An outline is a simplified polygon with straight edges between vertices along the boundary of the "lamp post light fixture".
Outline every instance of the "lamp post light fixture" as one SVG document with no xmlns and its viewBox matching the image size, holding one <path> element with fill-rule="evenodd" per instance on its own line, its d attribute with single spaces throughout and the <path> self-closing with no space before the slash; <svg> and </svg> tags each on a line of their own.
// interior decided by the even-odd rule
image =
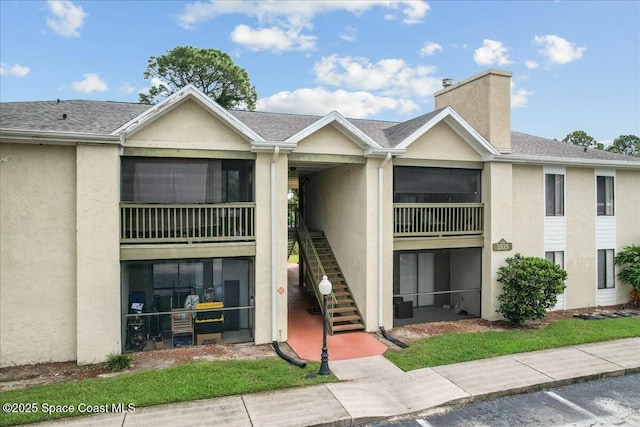
<svg viewBox="0 0 640 427">
<path fill-rule="evenodd" d="M 326 375 L 330 374 L 330 371 L 328 363 L 327 334 L 327 296 L 331 293 L 332 289 L 332 285 L 325 274 L 318 286 L 320 292 L 323 296 L 323 344 L 321 356 L 321 363 L 318 375 Z"/>
</svg>

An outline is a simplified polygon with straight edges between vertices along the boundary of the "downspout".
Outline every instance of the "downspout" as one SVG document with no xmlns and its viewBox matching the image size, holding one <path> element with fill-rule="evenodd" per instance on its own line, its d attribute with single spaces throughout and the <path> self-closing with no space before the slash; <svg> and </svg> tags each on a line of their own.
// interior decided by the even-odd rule
<svg viewBox="0 0 640 427">
<path fill-rule="evenodd" d="M 119 146 L 118 153 L 120 157 L 122 157 L 124 153 L 124 149 L 126 140 L 126 132 L 122 132 L 119 136 L 120 141 Z"/>
<path fill-rule="evenodd" d="M 383 199 L 384 195 L 383 190 L 384 179 L 383 174 L 383 170 L 386 164 L 390 161 L 392 157 L 391 153 L 387 153 L 386 157 L 379 166 L 378 173 L 378 301 L 379 313 L 378 311 L 379 328 L 384 338 L 402 348 L 408 347 L 408 345 L 388 335 L 384 327 L 383 318 L 384 308 L 383 285 L 383 261 L 384 257 L 383 244 L 383 211 L 384 213 Z"/>
<path fill-rule="evenodd" d="M 276 145 L 270 167 L 271 213 L 271 277 L 272 285 L 271 300 L 272 316 L 271 320 L 272 328 L 272 345 L 276 353 L 282 358 L 290 363 L 302 368 L 306 368 L 306 363 L 298 361 L 283 353 L 279 347 L 277 336 L 277 312 L 276 308 L 277 298 L 276 256 L 276 239 L 277 235 L 276 230 L 276 163 L 278 159 L 280 151 L 280 147 Z"/>
</svg>

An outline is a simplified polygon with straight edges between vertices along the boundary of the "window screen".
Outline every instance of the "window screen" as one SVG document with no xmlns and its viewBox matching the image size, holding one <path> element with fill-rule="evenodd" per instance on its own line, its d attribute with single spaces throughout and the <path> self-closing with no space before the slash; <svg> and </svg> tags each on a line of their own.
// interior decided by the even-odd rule
<svg viewBox="0 0 640 427">
<path fill-rule="evenodd" d="M 550 174 L 546 174 L 545 179 L 545 194 L 546 216 L 564 216 L 564 175 Z"/>
<path fill-rule="evenodd" d="M 598 289 L 615 288 L 614 265 L 614 249 L 606 249 L 604 250 L 598 250 Z"/>
<path fill-rule="evenodd" d="M 253 201 L 252 178 L 253 161 L 230 161 L 209 159 L 138 158 L 134 157 L 122 158 L 122 201 L 149 203 L 215 203 Z"/>
<path fill-rule="evenodd" d="M 597 176 L 597 215 L 604 216 L 610 216 L 614 215 L 614 177 L 610 176 Z"/>
<path fill-rule="evenodd" d="M 480 170 L 464 169 L 411 167 L 395 166 L 394 171 L 394 203 L 476 203 L 481 201 L 480 186 Z"/>
</svg>

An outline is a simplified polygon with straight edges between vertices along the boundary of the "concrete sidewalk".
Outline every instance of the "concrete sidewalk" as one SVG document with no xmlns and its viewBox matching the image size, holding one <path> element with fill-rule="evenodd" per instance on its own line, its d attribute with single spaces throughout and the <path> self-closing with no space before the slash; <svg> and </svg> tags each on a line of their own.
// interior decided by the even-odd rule
<svg viewBox="0 0 640 427">
<path fill-rule="evenodd" d="M 228 426 L 349 426 L 397 416 L 423 413 L 447 405 L 490 399 L 495 397 L 556 387 L 575 382 L 640 372 L 640 337 L 512 355 L 404 372 L 381 356 L 330 362 L 331 371 L 342 381 L 337 383 L 165 405 L 136 409 L 133 413 L 90 416 L 58 421 L 46 425 L 93 426 L 158 426 L 169 425 L 196 426 L 205 425 Z"/>
</svg>

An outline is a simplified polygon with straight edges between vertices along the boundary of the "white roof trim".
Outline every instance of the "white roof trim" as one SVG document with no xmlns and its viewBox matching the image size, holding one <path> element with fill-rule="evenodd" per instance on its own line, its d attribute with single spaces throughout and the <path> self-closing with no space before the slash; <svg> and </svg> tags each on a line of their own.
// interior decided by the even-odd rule
<svg viewBox="0 0 640 427">
<path fill-rule="evenodd" d="M 397 156 L 402 155 L 406 153 L 406 149 L 392 148 L 372 148 L 365 149 L 365 157 L 386 157 L 387 154 L 391 154 Z"/>
<path fill-rule="evenodd" d="M 260 135 L 256 133 L 246 125 L 210 98 L 204 94 L 194 86 L 190 84 L 176 92 L 158 104 L 152 107 L 126 123 L 111 133 L 115 136 L 123 133 L 128 136 L 136 132 L 181 104 L 188 99 L 193 99 L 208 111 L 220 119 L 237 132 L 251 141 L 259 141 L 264 140 Z"/>
<path fill-rule="evenodd" d="M 360 148 L 365 149 L 370 147 L 381 148 L 383 147 L 380 145 L 351 123 L 346 118 L 336 111 L 333 111 L 302 130 L 286 139 L 285 142 L 291 142 L 298 143 L 312 134 L 323 128 L 329 124 L 338 124 L 337 128 L 346 136 L 358 145 Z"/>
<path fill-rule="evenodd" d="M 261 140 L 263 141 L 251 141 L 251 152 L 273 152 L 277 146 L 279 147 L 280 153 L 289 153 L 297 148 L 297 144 L 293 142 L 271 141 Z"/>
<path fill-rule="evenodd" d="M 63 144 L 61 145 L 82 143 L 89 144 L 107 144 L 120 145 L 120 138 L 116 135 L 87 133 L 56 131 L 22 130 L 21 129 L 0 129 L 0 139 L 14 140 L 25 143 L 44 144 Z"/>
<path fill-rule="evenodd" d="M 503 154 L 498 157 L 496 156 L 486 159 L 486 161 L 496 161 L 500 162 L 536 164 L 543 165 L 576 166 L 595 167 L 593 168 L 606 167 L 620 169 L 636 169 L 640 170 L 640 162 L 602 159 L 584 159 L 560 157 L 529 156 L 523 155 Z"/>
<path fill-rule="evenodd" d="M 496 155 L 500 155 L 499 151 L 494 147 L 468 123 L 451 107 L 447 106 L 441 111 L 427 122 L 397 145 L 396 148 L 406 149 L 419 138 L 440 122 L 443 121 L 459 135 L 476 151 L 482 155 L 491 154 Z"/>
</svg>

